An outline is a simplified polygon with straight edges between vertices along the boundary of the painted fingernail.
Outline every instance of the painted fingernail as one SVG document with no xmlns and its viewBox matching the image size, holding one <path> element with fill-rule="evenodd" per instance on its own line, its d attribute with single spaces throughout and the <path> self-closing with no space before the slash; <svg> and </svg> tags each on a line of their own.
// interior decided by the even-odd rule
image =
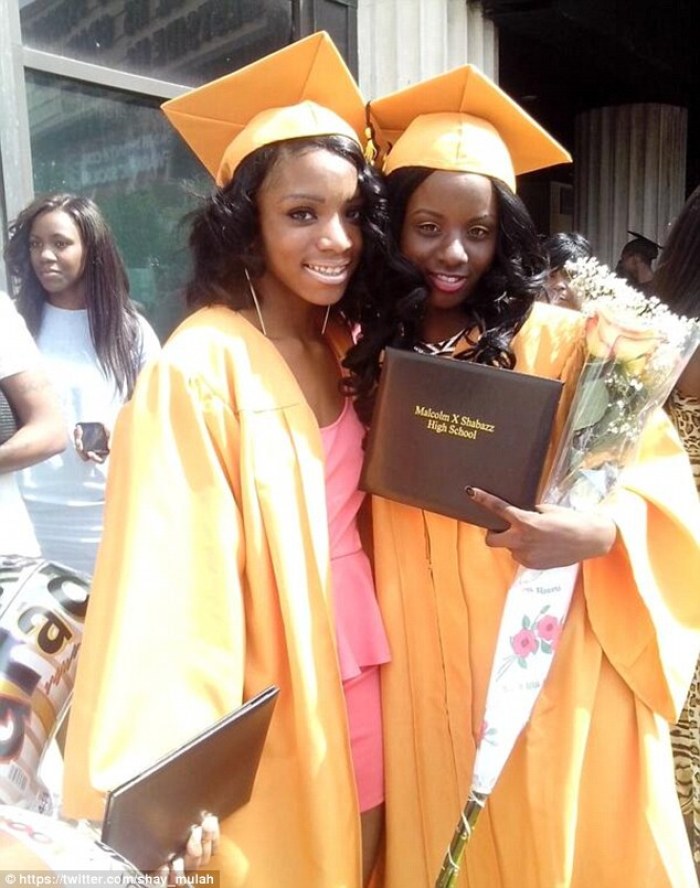
<svg viewBox="0 0 700 888">
<path fill-rule="evenodd" d="M 207 814 L 203 817 L 202 824 L 202 828 L 204 832 L 213 833 L 218 827 L 218 820 L 216 815 L 211 814 Z"/>
<path fill-rule="evenodd" d="M 464 489 L 466 493 L 469 497 L 474 497 L 475 493 L 474 487 L 470 486 L 466 486 Z"/>
</svg>

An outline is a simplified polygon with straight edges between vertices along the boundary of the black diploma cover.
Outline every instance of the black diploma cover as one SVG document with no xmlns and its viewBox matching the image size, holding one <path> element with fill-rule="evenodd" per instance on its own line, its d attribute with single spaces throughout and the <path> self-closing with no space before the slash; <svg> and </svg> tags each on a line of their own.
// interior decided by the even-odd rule
<svg viewBox="0 0 700 888">
<path fill-rule="evenodd" d="M 279 688 L 270 686 L 182 746 L 160 759 L 150 768 L 108 793 L 101 840 L 143 871 L 152 871 L 167 862 L 173 855 L 183 852 L 191 827 L 200 823 L 203 812 L 214 813 L 221 820 L 250 800 L 256 773 Z"/>
<path fill-rule="evenodd" d="M 388 348 L 386 353 L 359 487 L 377 495 L 495 530 L 504 530 L 508 525 L 472 500 L 464 491 L 466 485 L 478 487 L 524 509 L 533 509 L 562 387 L 559 381 L 469 362 Z"/>
</svg>

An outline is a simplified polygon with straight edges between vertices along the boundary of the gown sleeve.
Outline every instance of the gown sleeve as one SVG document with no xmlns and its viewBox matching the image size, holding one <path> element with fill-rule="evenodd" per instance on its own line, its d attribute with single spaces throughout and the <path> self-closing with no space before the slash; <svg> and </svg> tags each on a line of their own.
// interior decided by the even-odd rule
<svg viewBox="0 0 700 888">
<path fill-rule="evenodd" d="M 620 486 L 604 505 L 618 527 L 618 539 L 607 557 L 589 560 L 583 566 L 584 588 L 590 622 L 607 658 L 642 702 L 670 722 L 675 722 L 685 699 L 700 647 L 700 596 L 697 591 L 700 574 L 700 508 L 687 457 L 666 415 L 659 409 L 645 427 L 636 460 L 623 473 Z"/>
<path fill-rule="evenodd" d="M 113 439 L 104 534 L 92 586 L 69 721 L 65 776 L 65 811 L 68 816 L 102 818 L 104 791 L 119 784 L 242 702 L 245 647 L 245 628 L 242 581 L 244 553 L 238 472 L 239 428 L 234 407 L 209 389 L 201 376 L 191 376 L 163 359 L 145 369 L 130 403 L 122 410 Z"/>
</svg>

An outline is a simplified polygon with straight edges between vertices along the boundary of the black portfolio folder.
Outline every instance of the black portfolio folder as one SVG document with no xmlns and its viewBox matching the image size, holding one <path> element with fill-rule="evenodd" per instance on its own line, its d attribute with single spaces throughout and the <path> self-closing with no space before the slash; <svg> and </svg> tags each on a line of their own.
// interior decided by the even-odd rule
<svg viewBox="0 0 700 888">
<path fill-rule="evenodd" d="M 467 485 L 479 487 L 523 509 L 533 509 L 544 465 L 554 418 L 562 389 L 562 382 L 478 364 L 387 348 L 360 484 L 362 489 L 381 496 L 496 530 L 504 530 L 507 524 L 469 498 L 464 489 Z"/>
<path fill-rule="evenodd" d="M 101 837 L 103 842 L 116 850 L 144 872 L 154 870 L 184 850 L 191 826 L 200 823 L 203 811 L 214 814 L 221 820 L 249 801 L 278 690 L 272 685 L 192 739 L 157 761 L 154 765 L 108 793 Z"/>
</svg>

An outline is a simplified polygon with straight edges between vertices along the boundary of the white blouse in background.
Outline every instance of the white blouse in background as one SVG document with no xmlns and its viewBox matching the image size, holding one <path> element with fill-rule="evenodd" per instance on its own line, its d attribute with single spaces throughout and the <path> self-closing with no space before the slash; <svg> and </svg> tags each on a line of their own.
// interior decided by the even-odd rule
<svg viewBox="0 0 700 888">
<path fill-rule="evenodd" d="M 105 375 L 98 361 L 90 335 L 87 311 L 61 309 L 46 303 L 37 341 L 51 380 L 61 399 L 69 443 L 64 452 L 22 471 L 20 484 L 44 558 L 92 575 L 97 550 L 102 532 L 105 490 L 109 459 L 101 464 L 80 459 L 73 445 L 73 430 L 76 422 L 101 422 L 112 432 L 124 398 L 118 392 L 111 377 Z M 139 369 L 159 352 L 160 346 L 156 335 L 146 320 L 139 315 L 142 336 L 137 365 Z"/>
</svg>

